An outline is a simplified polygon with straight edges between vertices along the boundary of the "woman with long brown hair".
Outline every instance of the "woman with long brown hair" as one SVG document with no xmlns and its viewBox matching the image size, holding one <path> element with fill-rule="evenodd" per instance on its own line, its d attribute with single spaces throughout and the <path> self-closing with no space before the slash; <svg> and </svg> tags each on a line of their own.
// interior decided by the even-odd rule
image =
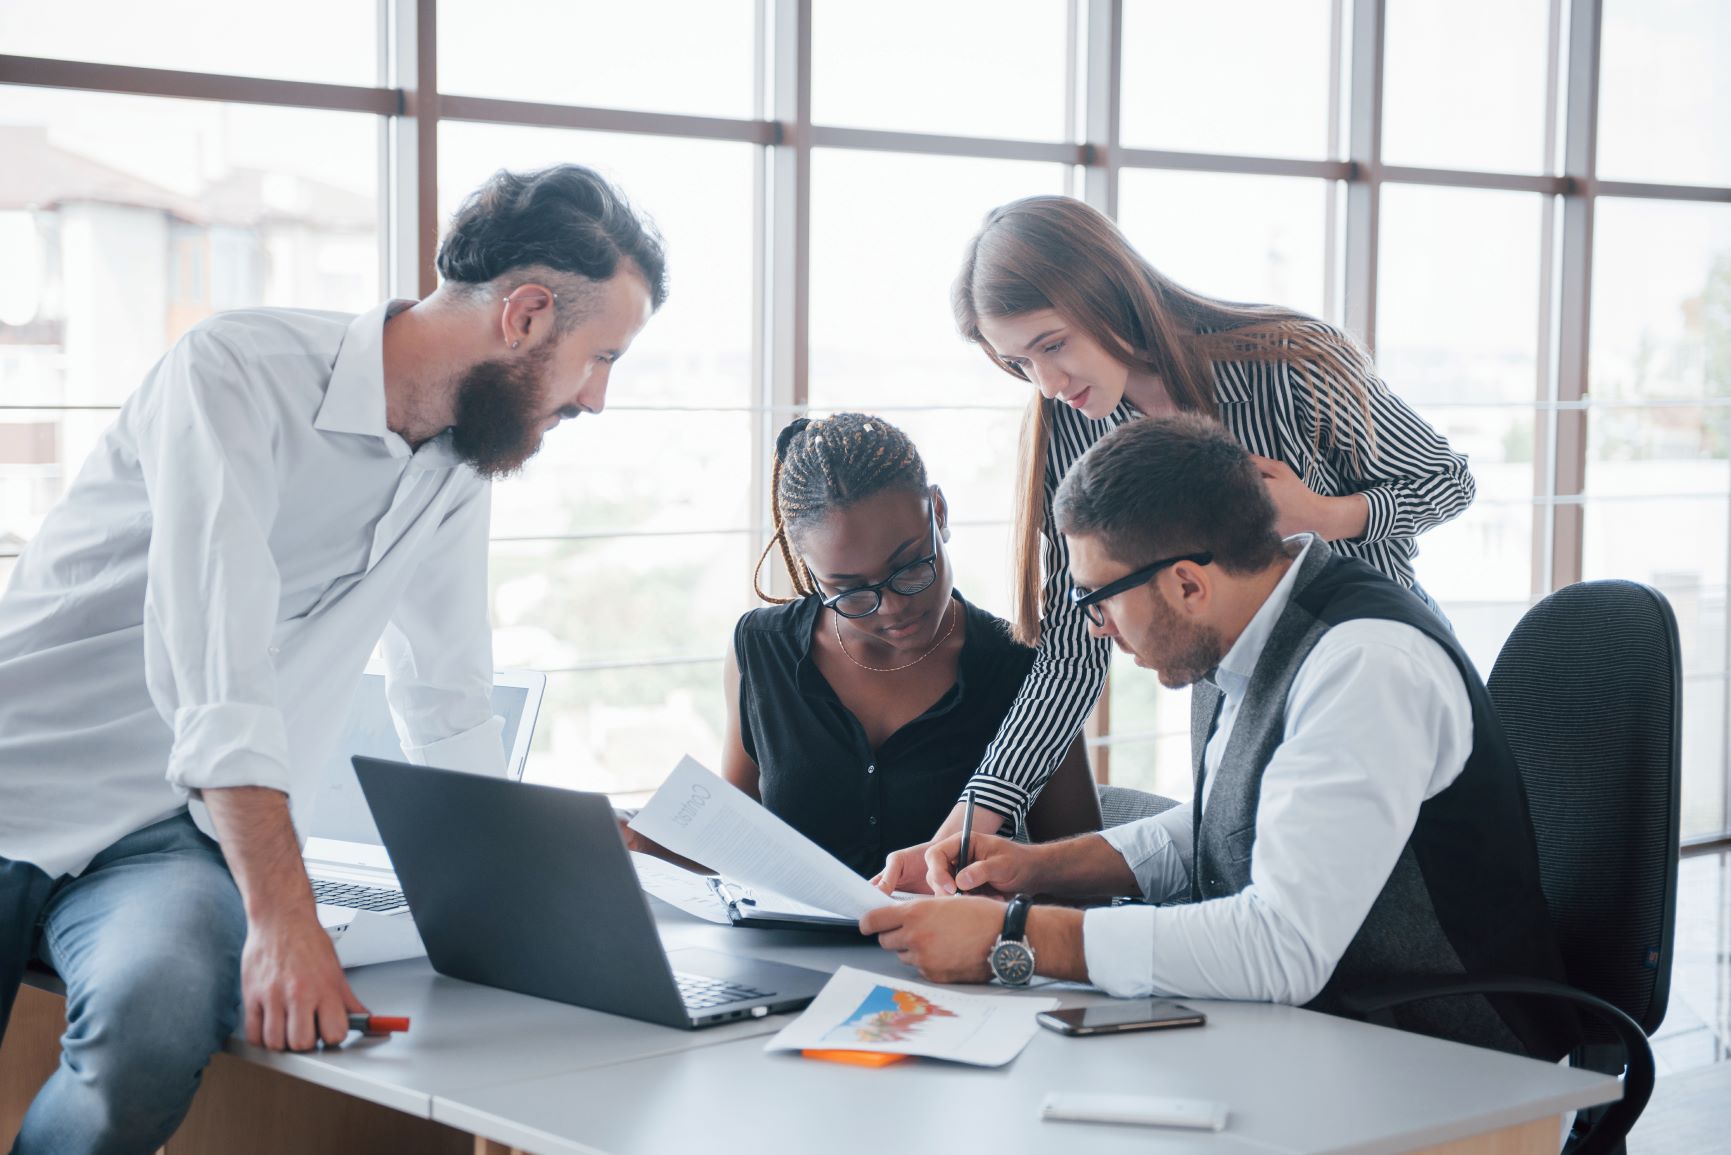
<svg viewBox="0 0 1731 1155">
<path fill-rule="evenodd" d="M 1112 645 L 1089 635 L 1085 615 L 1070 605 L 1068 559 L 1063 539 L 1050 525 L 1051 498 L 1068 467 L 1107 431 L 1136 418 L 1191 411 L 1217 419 L 1254 454 L 1279 514 L 1282 535 L 1311 531 L 1430 600 L 1414 580 L 1415 536 L 1463 512 L 1475 494 L 1465 458 L 1379 380 L 1367 352 L 1348 334 L 1291 308 L 1222 301 L 1186 289 L 1154 269 L 1104 214 L 1073 198 L 1036 195 L 994 209 L 969 245 L 951 295 L 957 325 L 1000 369 L 1035 386 L 1023 428 L 1018 464 L 1013 625 L 1018 640 L 1039 650 L 1015 703 L 969 784 L 976 803 L 974 829 L 990 831 L 1025 814 L 1093 707 L 1105 682 Z M 928 842 L 890 854 L 881 882 L 887 888 L 924 889 Z M 964 805 L 959 801 L 935 837 L 959 830 Z"/>
</svg>

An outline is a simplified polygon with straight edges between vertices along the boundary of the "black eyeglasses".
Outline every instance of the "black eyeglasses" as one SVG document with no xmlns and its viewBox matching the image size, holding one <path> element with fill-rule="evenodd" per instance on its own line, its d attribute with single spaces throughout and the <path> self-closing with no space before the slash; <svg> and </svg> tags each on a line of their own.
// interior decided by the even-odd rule
<svg viewBox="0 0 1731 1155">
<path fill-rule="evenodd" d="M 868 617 L 878 612 L 882 603 L 882 590 L 888 588 L 901 596 L 911 596 L 925 591 L 936 581 L 938 544 L 934 502 L 929 503 L 929 521 L 932 544 L 932 553 L 895 569 L 884 581 L 871 585 L 854 588 L 821 599 L 821 604 L 845 618 L 854 619 Z"/>
<path fill-rule="evenodd" d="M 1178 563 L 1187 561 L 1199 565 L 1209 565 L 1214 561 L 1210 552 L 1201 552 L 1162 559 L 1135 571 L 1096 590 L 1091 590 L 1077 586 L 1071 589 L 1070 598 L 1073 605 L 1082 609 L 1090 621 L 1097 626 L 1105 625 L 1104 613 L 1100 603 L 1149 581 L 1161 570 Z"/>
</svg>

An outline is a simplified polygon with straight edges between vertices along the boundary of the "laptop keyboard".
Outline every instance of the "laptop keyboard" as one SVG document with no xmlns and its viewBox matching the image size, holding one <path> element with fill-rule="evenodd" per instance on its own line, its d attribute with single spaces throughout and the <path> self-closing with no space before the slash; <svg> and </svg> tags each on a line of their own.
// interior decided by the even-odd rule
<svg viewBox="0 0 1731 1155">
<path fill-rule="evenodd" d="M 675 972 L 675 977 L 685 1006 L 694 1011 L 703 1010 L 730 1003 L 747 1000 L 769 998 L 768 993 L 737 984 L 694 974 Z"/>
<path fill-rule="evenodd" d="M 401 890 L 371 887 L 332 880 L 311 879 L 316 903 L 344 908 L 380 912 L 387 912 L 406 907 L 406 901 Z"/>
</svg>

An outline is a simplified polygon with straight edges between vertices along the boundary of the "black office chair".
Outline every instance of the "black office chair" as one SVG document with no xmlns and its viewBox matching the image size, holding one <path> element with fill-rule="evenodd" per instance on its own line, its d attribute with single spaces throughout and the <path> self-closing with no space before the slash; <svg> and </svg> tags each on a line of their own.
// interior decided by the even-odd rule
<svg viewBox="0 0 1731 1155">
<path fill-rule="evenodd" d="M 1416 980 L 1353 993 L 1349 1008 L 1384 1022 L 1389 1008 L 1421 999 L 1468 993 L 1548 996 L 1565 999 L 1582 1012 L 1583 1045 L 1571 1055 L 1572 1065 L 1625 1075 L 1621 1101 L 1581 1116 L 1565 1150 L 1570 1155 L 1617 1154 L 1652 1093 L 1655 1063 L 1647 1038 L 1665 1017 L 1672 963 L 1679 848 L 1681 668 L 1677 621 L 1662 593 L 1625 580 L 1573 584 L 1543 599 L 1522 618 L 1498 656 L 1487 685 L 1521 771 L 1536 834 L 1542 882 L 1570 986 L 1522 978 L 1466 975 L 1455 981 Z"/>
<path fill-rule="evenodd" d="M 1101 785 L 1098 789 L 1103 828 L 1109 828 L 1135 821 L 1161 813 L 1178 805 L 1176 800 L 1149 792 L 1119 786 Z"/>
</svg>

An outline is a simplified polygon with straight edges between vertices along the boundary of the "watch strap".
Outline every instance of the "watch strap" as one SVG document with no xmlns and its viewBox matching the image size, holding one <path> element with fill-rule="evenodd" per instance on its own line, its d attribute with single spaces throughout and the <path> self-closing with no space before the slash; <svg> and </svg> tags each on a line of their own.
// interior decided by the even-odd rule
<svg viewBox="0 0 1731 1155">
<path fill-rule="evenodd" d="M 1032 904 L 1032 898 L 1025 894 L 1018 894 L 1011 899 L 1006 908 L 1003 925 L 1002 940 L 1019 942 L 1025 940 L 1026 925 L 1028 914 Z"/>
</svg>

